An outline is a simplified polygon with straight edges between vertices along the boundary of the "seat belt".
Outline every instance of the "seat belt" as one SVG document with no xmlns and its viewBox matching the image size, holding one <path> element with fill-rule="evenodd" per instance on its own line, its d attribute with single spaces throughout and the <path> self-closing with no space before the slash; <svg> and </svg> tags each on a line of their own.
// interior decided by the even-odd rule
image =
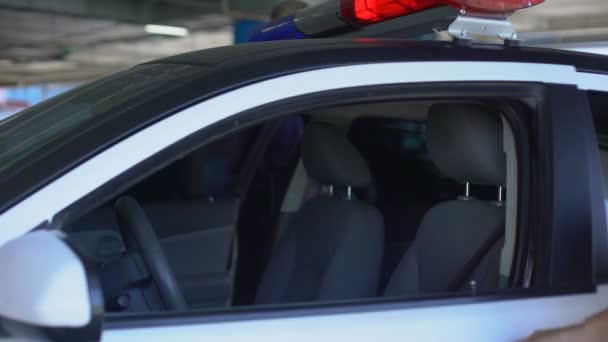
<svg viewBox="0 0 608 342">
<path fill-rule="evenodd" d="M 489 236 L 453 278 L 450 282 L 447 289 L 450 292 L 455 292 L 460 290 L 470 276 L 475 270 L 475 269 L 481 262 L 483 258 L 488 254 L 490 250 L 505 234 L 505 223 L 503 222 L 497 224 Z"/>
</svg>

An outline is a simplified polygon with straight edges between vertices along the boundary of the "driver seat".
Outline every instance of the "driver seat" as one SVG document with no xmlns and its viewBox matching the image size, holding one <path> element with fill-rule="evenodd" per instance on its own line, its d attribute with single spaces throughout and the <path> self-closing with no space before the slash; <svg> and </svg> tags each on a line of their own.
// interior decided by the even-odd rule
<svg viewBox="0 0 608 342">
<path fill-rule="evenodd" d="M 317 180 L 328 190 L 307 201 L 295 215 L 279 241 L 272 254 L 257 291 L 256 304 L 271 304 L 354 299 L 376 296 L 383 252 L 384 230 L 382 214 L 372 206 L 353 197 L 351 188 L 363 188 L 371 185 L 371 176 L 366 162 L 356 149 L 339 130 L 328 124 L 312 122 L 305 128 L 301 149 L 302 159 L 309 176 Z"/>
</svg>

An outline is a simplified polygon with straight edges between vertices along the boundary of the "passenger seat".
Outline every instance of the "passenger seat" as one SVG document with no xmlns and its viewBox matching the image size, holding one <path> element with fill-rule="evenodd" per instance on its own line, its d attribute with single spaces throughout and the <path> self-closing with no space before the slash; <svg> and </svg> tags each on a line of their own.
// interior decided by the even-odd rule
<svg viewBox="0 0 608 342">
<path fill-rule="evenodd" d="M 502 202 L 478 200 L 470 196 L 462 196 L 458 199 L 438 204 L 428 211 L 422 221 L 413 244 L 403 257 L 385 289 L 385 296 L 408 296 L 464 290 L 471 286 L 476 290 L 498 288 L 500 256 L 504 233 L 505 209 Z M 498 192 L 498 186 L 505 186 L 506 159 L 503 150 L 502 124 L 500 116 L 483 106 L 474 104 L 435 104 L 430 109 L 428 121 L 428 148 L 432 159 L 444 175 L 464 184 L 495 185 Z"/>
</svg>

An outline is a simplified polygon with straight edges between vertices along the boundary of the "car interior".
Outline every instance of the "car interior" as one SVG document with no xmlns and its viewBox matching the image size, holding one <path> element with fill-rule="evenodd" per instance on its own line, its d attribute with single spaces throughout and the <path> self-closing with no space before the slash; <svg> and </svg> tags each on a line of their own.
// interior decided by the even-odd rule
<svg viewBox="0 0 608 342">
<path fill-rule="evenodd" d="M 237 130 L 212 141 L 145 178 L 92 211 L 63 227 L 64 232 L 97 267 L 108 313 L 137 313 L 167 310 L 216 309 L 247 306 L 363 300 L 373 298 L 418 298 L 449 293 L 464 294 L 491 291 L 506 287 L 515 243 L 517 203 L 517 159 L 513 134 L 495 102 L 449 99 L 416 101 L 388 101 L 342 105 L 290 115 Z"/>
</svg>

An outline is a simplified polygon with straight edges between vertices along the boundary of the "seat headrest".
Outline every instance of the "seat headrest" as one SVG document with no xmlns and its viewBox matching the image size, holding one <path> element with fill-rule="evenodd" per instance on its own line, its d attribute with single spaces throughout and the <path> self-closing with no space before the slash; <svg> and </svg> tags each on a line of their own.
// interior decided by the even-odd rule
<svg viewBox="0 0 608 342">
<path fill-rule="evenodd" d="M 427 143 L 431 158 L 441 171 L 447 176 L 462 183 L 469 182 L 473 184 L 502 186 L 505 184 L 506 158 L 503 149 L 503 130 L 500 116 L 482 105 L 445 103 L 433 105 L 430 109 L 428 119 L 428 131 Z"/>
<path fill-rule="evenodd" d="M 358 151 L 336 127 L 328 124 L 317 122 L 312 122 L 305 128 L 302 140 L 301 153 L 304 166 L 310 176 L 325 185 L 343 186 L 344 187 L 348 186 L 358 188 L 368 186 L 371 182 L 371 175 L 367 163 Z"/>
</svg>

